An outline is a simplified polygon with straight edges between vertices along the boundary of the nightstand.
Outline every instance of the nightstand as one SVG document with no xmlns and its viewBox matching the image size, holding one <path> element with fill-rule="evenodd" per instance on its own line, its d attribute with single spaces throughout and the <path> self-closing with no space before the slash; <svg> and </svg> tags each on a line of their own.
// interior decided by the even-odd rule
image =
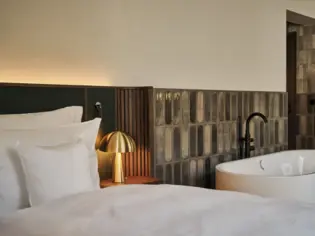
<svg viewBox="0 0 315 236">
<path fill-rule="evenodd" d="M 158 179 L 152 177 L 144 176 L 129 176 L 131 177 L 126 177 L 125 182 L 124 184 L 114 183 L 113 183 L 111 179 L 103 180 L 100 182 L 100 186 L 101 188 L 105 188 L 107 187 L 120 185 L 129 184 L 127 185 L 134 184 L 158 184 L 162 182 Z"/>
</svg>

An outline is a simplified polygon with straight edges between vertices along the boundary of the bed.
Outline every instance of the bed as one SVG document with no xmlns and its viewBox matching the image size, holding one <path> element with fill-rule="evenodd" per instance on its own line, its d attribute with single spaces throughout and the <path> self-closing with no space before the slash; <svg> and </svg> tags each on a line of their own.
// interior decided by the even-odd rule
<svg viewBox="0 0 315 236">
<path fill-rule="evenodd" d="M 10 112 L 2 107 L 0 120 L 0 236 L 7 236 L 91 236 L 98 235 L 121 236 L 157 236 L 164 235 L 201 236 L 218 235 L 229 236 L 248 235 L 289 236 L 294 235 L 313 236 L 315 232 L 315 204 L 264 198 L 248 194 L 193 187 L 162 184 L 158 185 L 125 185 L 100 189 L 95 144 L 103 120 L 97 116 L 82 121 L 88 106 L 80 94 L 77 99 L 65 97 L 58 102 L 50 101 L 53 106 L 47 107 L 43 101 L 40 109 L 26 109 L 33 104 L 28 103 L 24 106 L 9 99 L 12 105 L 6 108 L 23 107 L 17 112 Z M 37 102 L 39 95 L 32 94 Z M 3 96 L 0 104 L 4 104 Z M 16 94 L 17 98 L 22 94 Z"/>
</svg>

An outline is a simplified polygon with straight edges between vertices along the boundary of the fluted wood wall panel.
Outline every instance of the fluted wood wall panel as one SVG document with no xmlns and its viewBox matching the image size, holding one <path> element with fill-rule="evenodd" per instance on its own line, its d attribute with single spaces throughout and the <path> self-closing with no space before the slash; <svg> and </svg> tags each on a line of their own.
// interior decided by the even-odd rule
<svg viewBox="0 0 315 236">
<path fill-rule="evenodd" d="M 125 132 L 135 139 L 137 149 L 136 152 L 123 154 L 125 176 L 151 176 L 151 153 L 152 149 L 151 144 L 151 139 L 153 130 L 152 115 L 152 100 L 153 88 L 147 87 L 142 88 L 116 88 L 116 107 L 117 129 Z"/>
</svg>

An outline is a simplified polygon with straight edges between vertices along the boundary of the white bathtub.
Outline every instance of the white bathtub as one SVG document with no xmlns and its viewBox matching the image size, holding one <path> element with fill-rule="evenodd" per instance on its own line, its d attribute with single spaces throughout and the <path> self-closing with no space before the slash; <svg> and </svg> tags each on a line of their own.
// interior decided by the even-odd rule
<svg viewBox="0 0 315 236">
<path fill-rule="evenodd" d="M 223 163 L 216 166 L 216 189 L 221 190 L 226 190 L 242 192 L 268 197 L 280 198 L 294 200 L 310 202 L 315 202 L 315 150 L 295 150 L 293 151 L 285 151 L 246 159 Z"/>
</svg>

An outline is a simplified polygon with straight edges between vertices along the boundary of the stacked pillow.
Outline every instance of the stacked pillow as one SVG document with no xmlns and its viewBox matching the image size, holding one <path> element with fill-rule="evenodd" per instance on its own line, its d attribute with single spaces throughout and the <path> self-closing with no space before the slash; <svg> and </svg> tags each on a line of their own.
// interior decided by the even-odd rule
<svg viewBox="0 0 315 236">
<path fill-rule="evenodd" d="M 100 118 L 81 123 L 82 113 L 82 107 L 69 107 L 48 112 L 24 114 L 22 115 L 0 115 L 0 215 L 6 214 L 31 206 L 42 204 L 57 198 L 85 191 L 91 191 L 99 188 L 98 163 L 95 148 L 95 142 L 101 120 Z"/>
</svg>

